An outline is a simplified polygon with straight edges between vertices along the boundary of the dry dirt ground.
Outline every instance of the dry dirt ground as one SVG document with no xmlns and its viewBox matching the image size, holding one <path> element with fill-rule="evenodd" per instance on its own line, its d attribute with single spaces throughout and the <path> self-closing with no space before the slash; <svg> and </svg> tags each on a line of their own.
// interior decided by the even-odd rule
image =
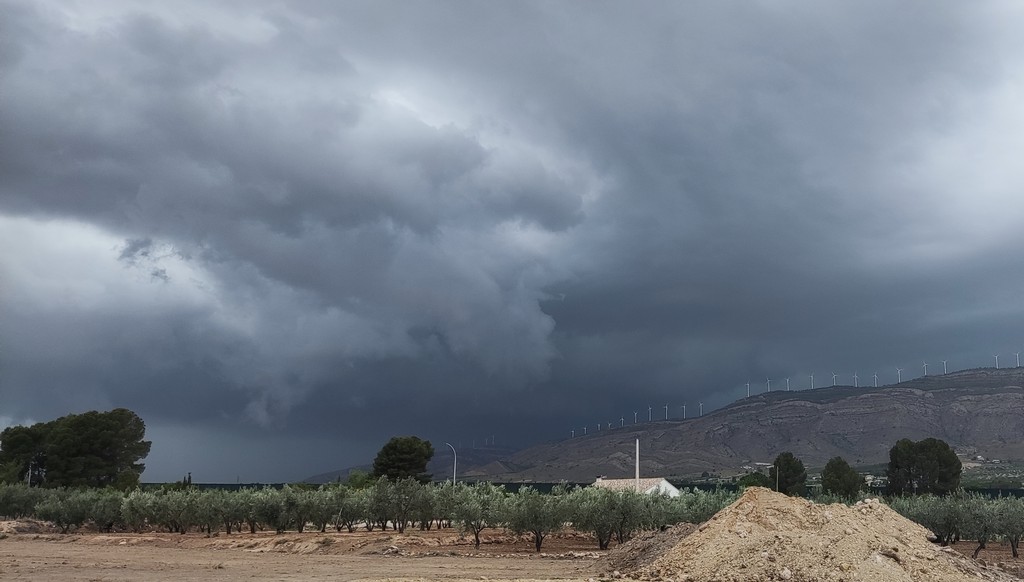
<svg viewBox="0 0 1024 582">
<path fill-rule="evenodd" d="M 196 533 L 98 534 L 8 533 L 0 542 L 0 581 L 169 581 L 195 580 L 212 581 L 313 580 L 349 581 L 358 580 L 584 580 L 595 575 L 596 545 L 588 536 L 572 534 L 546 538 L 542 554 L 534 553 L 531 539 L 485 531 L 483 547 L 475 551 L 471 538 L 461 540 L 457 533 L 448 530 L 441 532 L 408 531 L 402 535 L 392 532 L 295 533 L 224 534 L 211 538 Z"/>
<path fill-rule="evenodd" d="M 453 531 L 364 532 L 221 534 L 211 537 L 199 534 L 81 532 L 61 535 L 45 524 L 30 521 L 0 522 L 0 581 L 144 581 L 381 580 L 505 581 L 606 579 L 619 577 L 647 580 L 819 582 L 823 580 L 944 582 L 966 580 L 1012 581 L 1024 571 L 1024 559 L 1011 558 L 1008 544 L 990 543 L 977 562 L 965 558 L 976 546 L 968 541 L 955 546 L 960 554 L 928 544 L 924 531 L 875 503 L 849 508 L 832 506 L 818 507 L 767 492 L 749 491 L 745 497 L 699 528 L 685 524 L 665 531 L 641 534 L 629 544 L 601 553 L 591 535 L 572 533 L 548 536 L 541 554 L 534 553 L 531 537 L 485 530 L 481 549 L 474 549 L 471 537 L 462 537 Z"/>
</svg>

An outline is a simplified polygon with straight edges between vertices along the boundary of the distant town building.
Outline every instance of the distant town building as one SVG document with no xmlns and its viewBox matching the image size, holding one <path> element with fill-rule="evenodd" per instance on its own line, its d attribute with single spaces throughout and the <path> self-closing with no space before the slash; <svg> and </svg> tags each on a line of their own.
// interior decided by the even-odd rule
<svg viewBox="0 0 1024 582">
<path fill-rule="evenodd" d="M 639 489 L 641 493 L 648 494 L 662 494 L 672 497 L 676 497 L 680 494 L 679 490 L 664 478 L 645 478 L 639 480 Z M 637 488 L 637 479 L 608 479 L 598 476 L 593 486 L 619 491 L 624 491 L 628 490 L 635 491 Z"/>
</svg>

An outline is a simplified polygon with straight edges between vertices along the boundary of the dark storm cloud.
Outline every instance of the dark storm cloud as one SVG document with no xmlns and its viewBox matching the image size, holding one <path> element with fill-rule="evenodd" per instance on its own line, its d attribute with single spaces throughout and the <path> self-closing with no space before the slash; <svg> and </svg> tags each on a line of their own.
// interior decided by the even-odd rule
<svg viewBox="0 0 1024 582">
<path fill-rule="evenodd" d="M 0 215 L 3 256 L 4 422 L 50 417 L 81 408 L 124 405 L 137 409 L 163 436 L 190 430 L 235 446 L 248 438 L 278 452 L 307 443 L 311 451 L 288 461 L 288 472 L 361 461 L 396 431 L 464 441 L 490 433 L 515 444 L 560 435 L 569 425 L 610 420 L 661 401 L 727 403 L 748 379 L 819 376 L 916 364 L 920 358 L 947 359 L 964 368 L 1018 344 L 1020 274 L 1017 193 L 1023 177 L 1012 153 L 1021 147 L 1019 10 L 1007 4 L 672 4 L 578 4 L 196 3 L 171 11 L 158 4 L 85 6 L 57 1 L 0 4 Z M 153 478 L 177 478 L 196 439 L 165 439 L 154 446 Z M 319 450 L 330 438 L 335 437 L 345 452 Z"/>
</svg>

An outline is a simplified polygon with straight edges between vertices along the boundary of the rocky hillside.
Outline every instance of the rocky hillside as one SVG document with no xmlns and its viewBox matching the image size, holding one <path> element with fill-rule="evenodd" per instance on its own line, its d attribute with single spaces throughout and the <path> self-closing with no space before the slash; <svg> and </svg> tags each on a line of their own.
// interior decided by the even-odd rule
<svg viewBox="0 0 1024 582">
<path fill-rule="evenodd" d="M 855 465 L 887 463 L 889 449 L 898 439 L 935 437 L 945 440 L 960 453 L 1005 459 L 1024 459 L 1024 368 L 978 369 L 921 378 L 879 388 L 832 387 L 806 391 L 776 392 L 745 398 L 701 418 L 678 421 L 659 421 L 604 431 L 586 436 L 536 446 L 468 471 L 465 475 L 501 481 L 590 481 L 597 475 L 628 478 L 633 472 L 634 440 L 641 439 L 641 472 L 648 476 L 695 476 L 705 471 L 729 475 L 740 472 L 742 466 L 757 462 L 769 462 L 781 451 L 791 451 L 811 467 L 820 467 L 837 454 Z"/>
</svg>

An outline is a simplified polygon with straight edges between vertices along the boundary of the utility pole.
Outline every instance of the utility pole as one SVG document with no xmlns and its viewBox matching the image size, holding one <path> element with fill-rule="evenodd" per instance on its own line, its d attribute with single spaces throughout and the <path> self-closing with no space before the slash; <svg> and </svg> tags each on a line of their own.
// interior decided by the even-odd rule
<svg viewBox="0 0 1024 582">
<path fill-rule="evenodd" d="M 450 447 L 453 452 L 453 478 L 452 480 L 453 488 L 456 483 L 457 475 L 457 455 L 455 447 L 449 443 L 445 442 L 446 445 Z"/>
</svg>

